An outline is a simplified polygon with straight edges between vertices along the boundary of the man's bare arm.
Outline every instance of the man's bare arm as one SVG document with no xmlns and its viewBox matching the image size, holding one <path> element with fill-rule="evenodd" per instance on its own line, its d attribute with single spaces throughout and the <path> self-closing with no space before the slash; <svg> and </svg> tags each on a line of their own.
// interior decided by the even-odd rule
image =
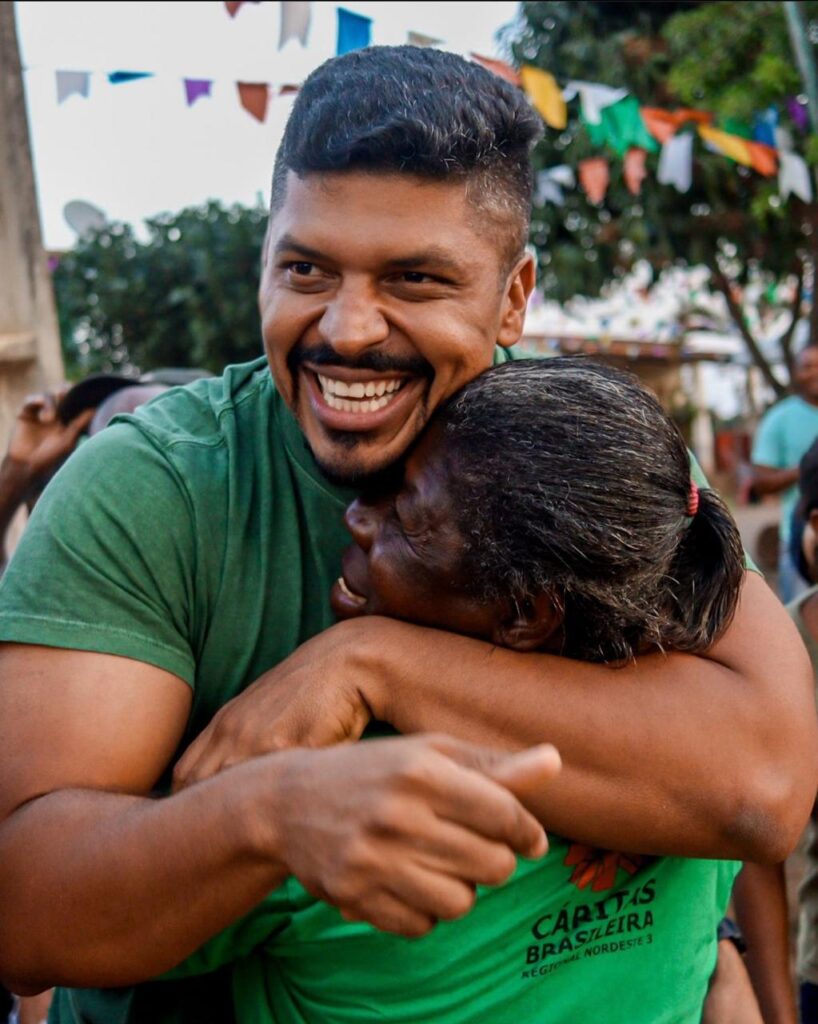
<svg viewBox="0 0 818 1024">
<path fill-rule="evenodd" d="M 650 655 L 622 668 L 586 664 L 546 655 L 519 654 L 466 638 L 385 619 L 364 618 L 344 622 L 315 638 L 225 708 L 179 762 L 176 784 L 185 785 L 267 750 L 294 744 L 330 744 L 359 735 L 370 713 L 406 733 L 434 729 L 476 742 L 516 749 L 542 740 L 556 744 L 563 759 L 563 771 L 534 807 L 546 828 L 589 844 L 636 852 L 780 861 L 796 843 L 813 801 L 816 758 L 816 726 L 809 659 L 786 612 L 760 577 L 748 572 L 738 612 L 725 635 L 706 656 Z"/>
<path fill-rule="evenodd" d="M 289 873 L 351 916 L 406 935 L 423 934 L 439 919 L 455 918 L 471 908 L 475 884 L 497 884 L 513 872 L 516 854 L 539 856 L 545 849 L 544 831 L 511 793 L 541 788 L 560 766 L 554 750 L 544 749 L 509 757 L 442 738 L 410 737 L 319 751 L 294 750 L 258 758 L 164 800 L 146 796 L 173 754 L 187 719 L 191 693 L 181 679 L 129 658 L 8 644 L 0 652 L 0 978 L 24 995 L 56 983 L 81 987 L 127 985 L 164 972 L 257 903 Z"/>
</svg>

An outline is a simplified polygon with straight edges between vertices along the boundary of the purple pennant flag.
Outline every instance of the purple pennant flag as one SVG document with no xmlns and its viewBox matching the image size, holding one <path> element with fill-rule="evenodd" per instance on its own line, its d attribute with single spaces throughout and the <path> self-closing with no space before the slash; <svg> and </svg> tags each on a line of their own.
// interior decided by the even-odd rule
<svg viewBox="0 0 818 1024">
<path fill-rule="evenodd" d="M 185 92 L 188 106 L 192 106 L 196 100 L 204 96 L 211 96 L 212 80 L 184 79 Z"/>
<path fill-rule="evenodd" d="M 809 123 L 809 117 L 806 107 L 798 101 L 797 97 L 789 97 L 786 101 L 787 111 L 793 123 L 798 130 L 802 132 L 807 131 Z"/>
</svg>

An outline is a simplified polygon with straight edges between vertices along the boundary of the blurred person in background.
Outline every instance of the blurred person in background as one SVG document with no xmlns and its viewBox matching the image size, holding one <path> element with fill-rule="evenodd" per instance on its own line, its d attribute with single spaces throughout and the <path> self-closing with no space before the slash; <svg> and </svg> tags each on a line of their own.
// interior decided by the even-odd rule
<svg viewBox="0 0 818 1024">
<path fill-rule="evenodd" d="M 818 436 L 818 345 L 809 345 L 797 355 L 793 382 L 795 393 L 774 405 L 762 418 L 752 447 L 752 488 L 758 495 L 777 494 L 781 496 L 779 535 L 779 565 L 778 592 L 783 602 L 788 602 L 805 589 L 790 549 L 793 513 L 797 502 L 798 463 L 801 458 Z"/>
</svg>

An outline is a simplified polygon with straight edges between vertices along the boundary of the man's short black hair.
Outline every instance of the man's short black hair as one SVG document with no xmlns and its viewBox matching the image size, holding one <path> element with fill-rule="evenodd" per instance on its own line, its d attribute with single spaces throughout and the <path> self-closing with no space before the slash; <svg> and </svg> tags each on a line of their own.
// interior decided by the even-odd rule
<svg viewBox="0 0 818 1024">
<path fill-rule="evenodd" d="M 532 192 L 531 150 L 541 133 L 541 121 L 520 90 L 479 66 L 449 52 L 411 46 L 365 48 L 327 61 L 307 78 L 294 104 L 276 160 L 272 189 L 272 208 L 275 213 L 284 200 L 288 171 L 301 176 L 316 172 L 361 171 L 408 174 L 431 180 L 464 180 L 471 202 L 499 228 L 508 264 L 522 254 L 527 238 Z"/>
</svg>

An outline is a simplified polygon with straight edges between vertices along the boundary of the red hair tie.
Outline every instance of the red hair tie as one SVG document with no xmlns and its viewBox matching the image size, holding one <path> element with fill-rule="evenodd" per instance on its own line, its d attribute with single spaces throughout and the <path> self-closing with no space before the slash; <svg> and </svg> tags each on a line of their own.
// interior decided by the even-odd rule
<svg viewBox="0 0 818 1024">
<path fill-rule="evenodd" d="M 699 507 L 700 494 L 699 489 L 695 483 L 691 480 L 686 513 L 688 517 L 694 518 L 698 511 Z"/>
</svg>

